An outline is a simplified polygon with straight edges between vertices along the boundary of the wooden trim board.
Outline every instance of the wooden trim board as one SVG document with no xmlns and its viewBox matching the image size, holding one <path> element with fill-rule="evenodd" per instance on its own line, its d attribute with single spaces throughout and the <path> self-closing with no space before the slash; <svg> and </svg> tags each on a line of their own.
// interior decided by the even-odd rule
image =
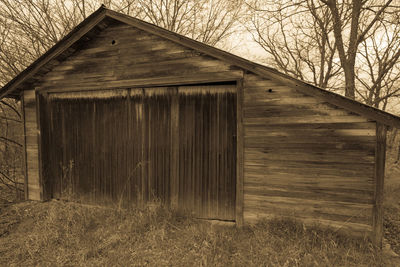
<svg viewBox="0 0 400 267">
<path fill-rule="evenodd" d="M 162 87 L 188 85 L 200 85 L 208 83 L 227 82 L 234 82 L 239 78 L 243 78 L 243 71 L 231 71 L 226 73 L 216 73 L 211 76 L 207 73 L 205 74 L 187 75 L 183 76 L 165 77 L 139 79 L 125 80 L 124 82 L 125 86 L 114 86 L 111 84 L 107 88 L 102 84 L 101 89 L 108 90 L 130 88 L 155 87 L 162 86 Z M 99 86 L 97 85 L 92 87 L 63 88 L 49 88 L 37 87 L 37 91 L 41 93 L 52 93 L 71 92 L 94 91 L 98 90 Z"/>
<path fill-rule="evenodd" d="M 26 128 L 25 111 L 24 98 L 24 94 L 25 93 L 21 92 L 21 106 L 23 122 L 23 139 L 24 137 L 23 144 L 23 158 L 24 166 L 23 164 L 24 172 L 24 194 L 25 200 L 28 200 L 29 199 L 28 190 L 28 174 L 27 167 L 28 169 L 27 160 L 27 154 L 26 135 Z"/>
<path fill-rule="evenodd" d="M 179 100 L 178 87 L 169 87 L 168 90 L 172 90 L 174 92 L 172 96 L 171 117 L 171 146 L 172 144 L 171 159 L 172 165 L 170 171 L 170 192 L 171 196 L 170 200 L 171 202 L 170 204 L 172 208 L 177 209 L 179 204 L 178 202 L 179 196 Z"/>
<path fill-rule="evenodd" d="M 372 239 L 375 246 L 382 249 L 383 229 L 383 202 L 384 180 L 385 163 L 386 153 L 386 140 L 387 126 L 377 122 L 376 127 L 376 141 L 375 164 L 375 169 L 374 186 L 375 184 L 374 192 L 373 215 L 373 237 Z"/>
<path fill-rule="evenodd" d="M 244 166 L 244 142 L 243 119 L 243 79 L 239 79 L 237 82 L 237 95 L 236 118 L 237 122 L 236 145 L 236 151 L 237 155 L 236 160 L 236 217 L 236 223 L 238 227 L 243 226 L 243 204 L 244 200 L 243 195 Z"/>
<path fill-rule="evenodd" d="M 37 129 L 37 134 L 38 154 L 38 166 L 39 178 L 40 196 L 40 200 L 46 200 L 44 199 L 44 195 L 43 188 L 44 188 L 43 181 L 42 168 L 43 170 L 42 154 L 43 148 L 42 150 L 41 141 L 41 128 L 40 113 L 40 109 L 41 103 L 40 98 L 38 92 L 35 92 L 36 113 Z"/>
</svg>

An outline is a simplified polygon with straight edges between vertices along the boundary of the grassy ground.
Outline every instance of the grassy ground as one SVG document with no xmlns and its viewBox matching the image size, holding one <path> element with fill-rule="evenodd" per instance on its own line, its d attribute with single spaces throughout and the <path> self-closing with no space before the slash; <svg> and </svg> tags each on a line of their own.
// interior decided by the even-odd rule
<svg viewBox="0 0 400 267">
<path fill-rule="evenodd" d="M 25 202 L 7 206 L 1 210 L 0 229 L 0 265 L 30 266 L 34 265 L 47 266 L 61 265 L 74 266 L 113 266 L 117 265 L 156 266 L 170 265 L 177 266 L 241 266 L 245 265 L 256 266 L 397 266 L 393 261 L 376 253 L 368 241 L 346 237 L 329 230 L 322 230 L 317 227 L 307 228 L 298 222 L 278 219 L 239 229 L 233 226 L 213 224 L 207 221 L 200 221 L 156 206 L 140 209 L 117 211 L 113 209 L 94 207 L 59 201 L 52 201 L 47 203 Z"/>
<path fill-rule="evenodd" d="M 385 182 L 385 198 L 384 203 L 385 207 L 384 220 L 384 231 L 385 237 L 391 246 L 394 252 L 400 255 L 400 168 L 396 169 L 392 169 L 388 171 L 388 178 Z"/>
<path fill-rule="evenodd" d="M 68 202 L 54 201 L 44 203 L 34 202 L 18 202 L 14 192 L 0 186 L 0 266 L 126 266 L 130 265 L 137 266 L 215 266 L 351 266 L 400 266 L 400 259 L 376 252 L 368 240 L 357 239 L 342 235 L 333 231 L 316 227 L 305 227 L 300 222 L 279 219 L 261 222 L 256 225 L 238 229 L 231 225 L 220 225 L 198 220 L 164 209 L 159 206 L 150 206 L 144 209 L 122 210 L 80 205 Z M 385 203 L 384 230 L 385 238 L 395 252 L 400 255 L 400 165 L 392 163 L 387 166 L 385 185 Z"/>
</svg>

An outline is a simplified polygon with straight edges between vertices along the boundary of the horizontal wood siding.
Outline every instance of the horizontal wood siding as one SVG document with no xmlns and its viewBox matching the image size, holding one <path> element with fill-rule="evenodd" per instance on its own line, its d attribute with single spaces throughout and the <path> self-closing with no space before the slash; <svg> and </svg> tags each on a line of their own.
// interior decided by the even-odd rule
<svg viewBox="0 0 400 267">
<path fill-rule="evenodd" d="M 24 124 L 25 130 L 26 168 L 27 182 L 27 187 L 28 199 L 35 200 L 41 200 L 41 187 L 39 177 L 39 157 L 38 134 L 37 114 L 36 109 L 36 98 L 34 90 L 29 90 L 25 91 L 24 90 L 23 99 L 24 118 L 25 116 Z"/>
<path fill-rule="evenodd" d="M 244 166 L 244 220 L 250 221 L 275 215 L 290 216 L 307 220 L 314 220 L 344 228 L 370 231 L 372 224 L 372 209 L 374 189 L 375 124 L 362 117 L 298 92 L 294 89 L 248 73 L 244 79 Z"/>
<path fill-rule="evenodd" d="M 242 70 L 229 64 L 177 44 L 173 42 L 121 23 L 113 23 L 80 48 L 72 55 L 41 78 L 38 84 L 42 90 L 76 90 L 101 89 L 121 87 L 131 87 L 144 80 L 154 79 L 154 83 L 161 83 L 165 85 L 169 82 L 190 81 L 202 80 L 206 82 L 210 80 L 227 79 L 233 79 L 243 77 Z"/>
</svg>

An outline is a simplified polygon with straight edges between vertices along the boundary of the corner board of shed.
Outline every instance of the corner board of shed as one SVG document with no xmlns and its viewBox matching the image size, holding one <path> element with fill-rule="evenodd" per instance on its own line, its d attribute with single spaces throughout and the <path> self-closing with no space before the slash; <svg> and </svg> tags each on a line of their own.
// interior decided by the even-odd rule
<svg viewBox="0 0 400 267">
<path fill-rule="evenodd" d="M 27 199 L 36 200 L 42 200 L 42 187 L 40 182 L 39 163 L 39 136 L 37 117 L 37 106 L 35 92 L 34 90 L 25 90 L 22 97 L 23 99 L 23 106 L 22 106 L 24 118 L 24 130 L 25 166 L 26 170 L 24 171 L 26 184 L 25 187 L 25 195 Z"/>
</svg>

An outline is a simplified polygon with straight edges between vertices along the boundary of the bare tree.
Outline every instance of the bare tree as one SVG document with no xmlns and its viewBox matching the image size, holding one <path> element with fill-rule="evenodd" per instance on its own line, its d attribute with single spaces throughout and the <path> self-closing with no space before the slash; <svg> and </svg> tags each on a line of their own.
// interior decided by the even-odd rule
<svg viewBox="0 0 400 267">
<path fill-rule="evenodd" d="M 235 27 L 243 14 L 243 5 L 241 0 L 172 0 L 168 1 L 164 0 L 156 0 L 152 1 L 142 0 L 137 0 L 138 7 L 143 11 L 140 16 L 145 20 L 162 27 L 197 40 L 214 46 L 233 34 L 237 28 Z"/>
<path fill-rule="evenodd" d="M 93 2 L 70 0 L 72 1 L 50 0 L 26 0 L 22 1 L 6 0 L 0 0 L 0 30 L 3 34 L 1 38 L 0 67 L 7 75 L 0 77 L 0 82 L 4 84 L 8 80 L 10 75 L 14 76 L 18 73 L 52 46 L 76 26 L 85 17 L 85 13 L 89 10 L 94 10 L 95 6 Z M 87 6 L 82 6 L 82 3 Z"/>
<path fill-rule="evenodd" d="M 393 0 L 379 0 L 375 1 L 355 0 L 347 0 L 340 4 L 335 0 L 319 0 L 324 4 L 328 6 L 332 15 L 334 33 L 337 44 L 337 48 L 342 67 L 345 75 L 345 95 L 351 98 L 355 98 L 355 68 L 357 53 L 359 50 L 359 46 L 367 37 L 371 35 L 371 30 L 374 26 L 383 21 L 382 19 L 390 8 L 390 5 Z M 350 26 L 344 23 L 349 20 Z M 345 10 L 344 12 L 340 10 Z"/>
<path fill-rule="evenodd" d="M 360 45 L 359 61 L 356 67 L 356 93 L 365 103 L 384 110 L 395 100 L 399 101 L 400 95 L 400 26 L 398 22 L 399 14 L 385 17 L 385 24 L 377 24 L 372 30 L 370 36 L 363 41 Z"/>
<path fill-rule="evenodd" d="M 15 192 L 16 199 L 20 199 L 22 197 L 23 187 L 23 181 L 22 164 L 23 160 L 22 155 L 22 119 L 19 111 L 19 105 L 16 101 L 10 100 L 1 100 L 0 103 L 0 185 L 4 186 L 11 190 L 11 192 Z"/>
<path fill-rule="evenodd" d="M 335 63 L 336 51 L 336 44 L 333 34 L 333 28 L 330 22 L 332 18 L 327 7 L 315 7 L 315 3 L 311 1 L 304 1 L 292 5 L 289 2 L 271 1 L 263 2 L 255 1 L 250 6 L 251 14 L 249 18 L 247 28 L 252 35 L 254 41 L 258 43 L 270 57 L 274 65 L 277 69 L 302 80 L 310 82 L 320 87 L 333 89 L 339 86 L 337 79 L 331 79 L 340 73 L 340 67 Z"/>
<path fill-rule="evenodd" d="M 303 0 L 285 1 L 267 0 L 261 1 L 255 0 L 248 3 L 252 10 L 258 12 L 263 12 L 265 20 L 276 17 L 278 13 L 283 15 L 274 20 L 278 25 L 282 23 L 285 27 L 285 31 L 281 31 L 280 36 L 281 39 L 287 38 L 292 32 L 296 32 L 291 37 L 292 46 L 303 42 L 302 38 L 307 38 L 307 34 L 302 29 L 304 25 L 292 21 L 300 21 L 306 25 L 308 25 L 306 20 L 311 19 L 318 22 L 316 32 L 320 31 L 325 34 L 326 42 L 330 43 L 330 47 L 334 47 L 338 55 L 333 54 L 332 62 L 333 68 L 336 62 L 339 64 L 344 74 L 344 90 L 346 96 L 354 99 L 356 95 L 356 78 L 361 80 L 362 76 L 356 76 L 360 52 L 362 53 L 362 44 L 369 40 L 373 40 L 376 33 L 380 33 L 382 28 L 386 26 L 389 22 L 384 19 L 389 15 L 399 14 L 400 6 L 392 4 L 393 0 L 345 0 L 341 1 L 331 0 Z M 321 34 L 315 34 L 314 46 L 321 46 L 323 39 Z M 389 53 L 386 62 L 396 62 L 397 53 Z M 320 56 L 315 59 L 322 64 L 321 61 L 329 62 L 330 57 Z M 389 73 L 394 66 L 389 63 L 385 72 Z M 296 68 L 302 73 L 307 72 L 308 68 Z M 368 49 L 368 57 L 370 58 L 374 53 Z M 295 58 L 302 57 L 298 55 L 293 54 Z M 321 84 L 314 81 L 317 86 Z M 379 82 L 375 87 L 379 87 Z"/>
</svg>

